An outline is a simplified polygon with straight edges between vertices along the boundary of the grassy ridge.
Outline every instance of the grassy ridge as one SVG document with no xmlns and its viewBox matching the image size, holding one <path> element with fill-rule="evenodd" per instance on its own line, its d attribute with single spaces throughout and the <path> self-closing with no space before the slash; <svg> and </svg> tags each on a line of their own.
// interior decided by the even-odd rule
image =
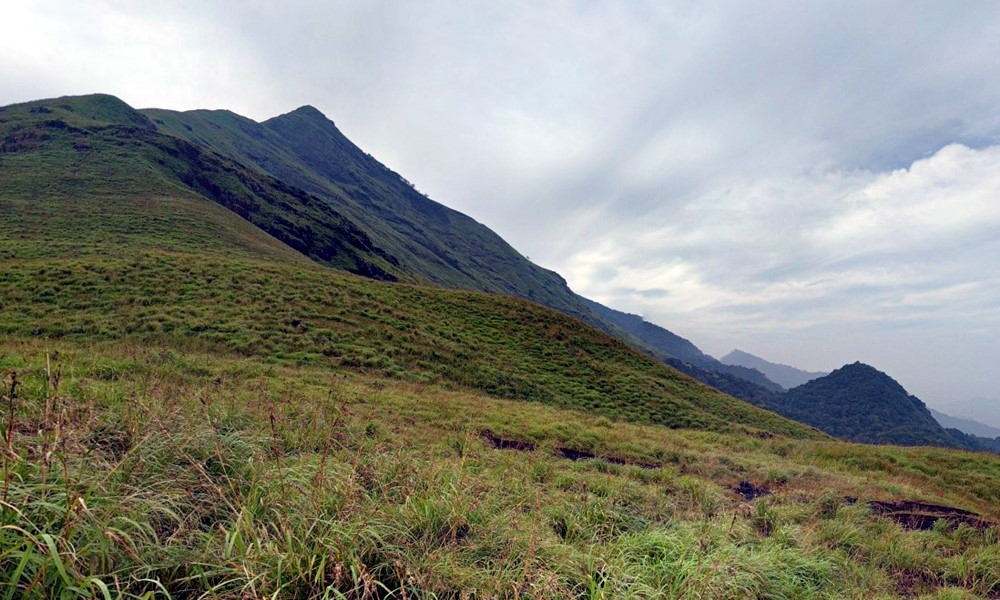
<svg viewBox="0 0 1000 600">
<path fill-rule="evenodd" d="M 757 430 L 796 436 L 817 436 L 812 430 L 712 390 L 628 348 L 624 344 L 554 311 L 513 298 L 408 285 L 385 285 L 298 261 L 278 262 L 239 256 L 266 244 L 263 240 L 245 242 L 234 251 L 182 252 L 214 229 L 209 218 L 187 230 L 183 219 L 171 223 L 172 229 L 156 232 L 156 224 L 179 204 L 175 201 L 136 201 L 122 197 L 87 201 L 126 214 L 138 211 L 145 215 L 144 241 L 158 240 L 172 250 L 140 250 L 136 241 L 95 240 L 86 226 L 62 236 L 63 221 L 34 220 L 34 230 L 18 229 L 20 237 L 0 239 L 0 252 L 10 256 L 0 277 L 0 333 L 81 339 L 127 339 L 216 349 L 286 362 L 370 371 L 401 379 L 450 383 L 477 388 L 493 395 L 597 411 L 611 417 L 677 427 Z M 89 256 L 54 257 L 46 239 L 65 239 L 68 246 L 93 244 Z M 0 209 L 15 214 L 23 204 L 0 199 Z M 63 201 L 51 199 L 43 204 L 56 211 Z M 276 258 L 284 253 L 277 247 L 269 249 Z"/>
<path fill-rule="evenodd" d="M 180 112 L 150 109 L 139 112 L 112 96 L 96 95 L 52 99 L 0 108 L 0 170 L 7 161 L 8 188 L 26 197 L 98 191 L 146 196 L 199 194 L 228 208 L 305 255 L 334 268 L 382 280 L 418 282 L 511 295 L 531 300 L 583 320 L 628 344 L 730 394 L 753 401 L 765 391 L 740 379 L 762 377 L 749 371 L 721 375 L 712 371 L 732 370 L 694 350 L 701 362 L 674 352 L 662 336 L 619 326 L 604 308 L 574 294 L 559 275 L 533 264 L 488 228 L 418 192 L 410 183 L 358 148 L 317 110 L 306 106 L 260 124 L 225 110 Z"/>
<path fill-rule="evenodd" d="M 85 344 L 8 340 L 0 348 L 0 396 L 5 407 L 0 545 L 0 593 L 27 598 L 79 597 L 222 598 L 467 598 L 971 598 L 1000 593 L 1000 543 L 996 529 L 950 528 L 943 523 L 928 531 L 908 531 L 840 498 L 914 499 L 951 504 L 1000 518 L 1000 464 L 993 457 L 929 448 L 897 448 L 673 430 L 614 422 L 585 413 L 492 398 L 477 393 L 340 372 L 314 366 L 297 367 L 127 343 Z M 563 446 L 664 464 L 655 470 L 596 461 L 569 461 L 552 450 Z M 534 452 L 492 449 L 479 435 L 483 429 L 536 442 Z M 727 489 L 746 478 L 777 493 L 748 503 Z"/>
</svg>

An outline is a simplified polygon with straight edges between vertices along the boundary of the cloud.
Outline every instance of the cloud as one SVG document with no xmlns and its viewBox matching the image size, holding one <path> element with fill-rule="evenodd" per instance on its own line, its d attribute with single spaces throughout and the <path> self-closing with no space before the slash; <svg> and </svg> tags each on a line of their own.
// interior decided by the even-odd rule
<svg viewBox="0 0 1000 600">
<path fill-rule="evenodd" d="M 693 198 L 684 207 L 654 212 L 649 224 L 624 237 L 614 231 L 595 241 L 593 249 L 572 254 L 562 271 L 586 295 L 645 315 L 722 353 L 730 346 L 761 347 L 789 362 L 828 369 L 853 359 L 847 353 L 829 353 L 830 337 L 850 335 L 856 359 L 863 353 L 897 365 L 911 383 L 940 397 L 945 387 L 937 383 L 948 362 L 965 362 L 964 384 L 986 391 L 994 384 L 990 366 L 996 354 L 958 351 L 938 355 L 922 377 L 904 365 L 917 347 L 933 348 L 942 335 L 979 338 L 1000 336 L 1000 201 L 1000 145 L 977 149 L 953 143 L 903 169 L 884 172 L 840 172 L 732 186 Z M 786 341 L 805 332 L 813 336 L 811 348 L 790 350 Z M 905 345 L 894 349 L 895 358 L 885 356 L 885 348 L 901 338 Z M 650 288 L 664 291 L 651 297 Z"/>
</svg>

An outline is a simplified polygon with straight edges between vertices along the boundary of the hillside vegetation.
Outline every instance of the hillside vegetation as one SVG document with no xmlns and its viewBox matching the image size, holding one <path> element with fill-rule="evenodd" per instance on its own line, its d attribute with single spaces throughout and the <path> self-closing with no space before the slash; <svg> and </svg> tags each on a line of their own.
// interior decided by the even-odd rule
<svg viewBox="0 0 1000 600">
<path fill-rule="evenodd" d="M 276 259 L 288 253 L 213 206 L 201 213 L 202 221 L 183 219 L 206 207 L 204 201 L 176 199 L 85 198 L 0 200 L 0 211 L 18 218 L 5 219 L 0 227 L 0 253 L 7 257 L 0 278 L 0 334 L 79 339 L 126 339 L 211 349 L 295 364 L 315 364 L 373 372 L 398 379 L 469 386 L 499 396 L 595 410 L 608 416 L 671 426 L 730 430 L 741 427 L 815 438 L 815 431 L 719 393 L 558 312 L 509 297 L 407 285 L 389 285 L 343 274 L 297 259 L 286 262 L 253 256 L 260 247 Z M 88 211 L 91 219 L 103 220 L 124 233 L 107 238 L 83 218 L 71 227 L 65 218 L 46 218 L 46 211 L 64 216 Z M 186 252 L 178 249 L 196 247 L 204 237 L 212 237 L 218 249 Z M 90 251 L 59 255 L 48 240 L 57 238 L 65 249 L 88 247 Z M 129 222 L 144 233 L 130 240 Z M 226 234 L 236 247 L 219 247 Z M 161 248 L 138 245 L 154 240 L 161 240 Z M 157 222 L 169 227 L 156 232 Z"/>
<path fill-rule="evenodd" d="M 394 380 L 321 366 L 279 366 L 262 361 L 130 342 L 8 341 L 0 349 L 0 399 L 14 411 L 4 417 L 3 502 L 0 506 L 0 594 L 19 598 L 100 597 L 188 598 L 807 598 L 988 597 L 1000 591 L 1000 539 L 985 519 L 1000 519 L 1000 463 L 994 458 L 942 449 L 882 447 L 677 430 L 612 421 L 589 413 L 492 398 L 473 391 Z M 908 530 L 912 512 L 878 517 L 870 501 L 917 500 L 980 512 L 969 522 L 941 518 L 927 530 Z M 744 480 L 766 495 L 749 501 L 731 490 Z M 491 440 L 517 440 L 506 449 Z"/>
</svg>

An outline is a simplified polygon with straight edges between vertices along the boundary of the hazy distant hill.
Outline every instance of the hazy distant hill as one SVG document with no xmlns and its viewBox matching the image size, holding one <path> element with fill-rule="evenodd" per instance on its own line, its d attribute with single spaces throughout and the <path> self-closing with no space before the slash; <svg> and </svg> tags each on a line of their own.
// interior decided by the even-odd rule
<svg viewBox="0 0 1000 600">
<path fill-rule="evenodd" d="M 829 374 L 825 372 L 809 372 L 787 365 L 771 362 L 741 350 L 735 349 L 718 360 L 723 363 L 729 365 L 736 365 L 757 370 L 762 373 L 771 381 L 775 382 L 785 389 L 790 389 L 815 379 Z"/>
<path fill-rule="evenodd" d="M 971 418 L 996 428 L 1000 428 L 1000 398 L 975 397 L 963 400 L 953 398 L 949 400 L 949 409 L 952 413 L 961 415 L 967 418 Z"/>
<path fill-rule="evenodd" d="M 943 427 L 948 428 L 957 429 L 967 434 L 989 438 L 993 438 L 1000 437 L 1000 429 L 980 422 L 972 419 L 954 417 L 938 411 L 932 408 L 928 408 L 932 415 Z"/>
</svg>

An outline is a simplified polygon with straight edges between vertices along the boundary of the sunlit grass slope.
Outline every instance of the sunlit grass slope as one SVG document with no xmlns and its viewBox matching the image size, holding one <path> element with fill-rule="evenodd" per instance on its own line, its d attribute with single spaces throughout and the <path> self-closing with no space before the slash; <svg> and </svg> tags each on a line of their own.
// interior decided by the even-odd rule
<svg viewBox="0 0 1000 600">
<path fill-rule="evenodd" d="M 779 434 L 816 437 L 815 431 L 721 394 L 560 313 L 514 298 L 409 285 L 390 285 L 344 274 L 305 261 L 267 236 L 219 208 L 194 199 L 110 197 L 38 198 L 26 201 L 0 195 L 0 210 L 7 216 L 0 225 L 0 256 L 6 256 L 0 279 L 0 334 L 78 339 L 126 339 L 207 348 L 290 363 L 311 364 L 373 372 L 400 379 L 469 386 L 497 396 L 593 410 L 610 417 L 680 427 L 751 431 L 760 429 Z"/>
</svg>

